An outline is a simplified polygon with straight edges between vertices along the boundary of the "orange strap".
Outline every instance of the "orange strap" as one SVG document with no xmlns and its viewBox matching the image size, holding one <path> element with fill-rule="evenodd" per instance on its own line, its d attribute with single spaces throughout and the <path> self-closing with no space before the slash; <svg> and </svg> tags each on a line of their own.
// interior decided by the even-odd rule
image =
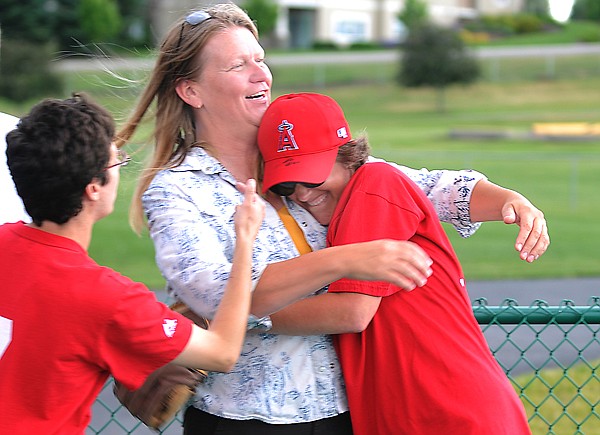
<svg viewBox="0 0 600 435">
<path fill-rule="evenodd" d="M 291 237 L 299 252 L 301 254 L 312 252 L 312 250 L 310 246 L 307 242 L 303 232 L 295 220 L 290 214 L 286 206 L 285 205 L 277 211 L 278 214 L 283 223 Z"/>
</svg>

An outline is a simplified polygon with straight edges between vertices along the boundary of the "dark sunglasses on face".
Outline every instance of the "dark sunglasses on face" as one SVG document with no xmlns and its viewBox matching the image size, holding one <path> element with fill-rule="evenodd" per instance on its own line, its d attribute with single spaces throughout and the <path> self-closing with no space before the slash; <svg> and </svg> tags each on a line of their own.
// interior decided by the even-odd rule
<svg viewBox="0 0 600 435">
<path fill-rule="evenodd" d="M 179 48 L 181 44 L 182 40 L 184 27 L 186 23 L 192 26 L 198 25 L 212 17 L 210 15 L 210 14 L 203 10 L 199 10 L 191 13 L 187 16 L 181 26 L 181 28 L 177 48 Z"/>
<path fill-rule="evenodd" d="M 317 183 L 291 182 L 284 182 L 275 185 L 270 188 L 272 192 L 280 196 L 289 196 L 293 194 L 295 190 L 297 183 L 307 188 L 315 188 L 320 186 L 325 182 Z"/>
</svg>

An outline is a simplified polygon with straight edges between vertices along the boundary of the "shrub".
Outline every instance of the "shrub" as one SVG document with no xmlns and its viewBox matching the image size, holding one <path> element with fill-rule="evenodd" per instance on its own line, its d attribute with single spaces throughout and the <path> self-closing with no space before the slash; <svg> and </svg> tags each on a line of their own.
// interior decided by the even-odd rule
<svg viewBox="0 0 600 435">
<path fill-rule="evenodd" d="M 514 29 L 517 34 L 530 33 L 538 32 L 542 30 L 544 25 L 544 21 L 540 18 L 532 14 L 518 14 L 514 16 L 514 24 L 513 22 Z"/>
<path fill-rule="evenodd" d="M 400 72 L 397 78 L 399 84 L 409 87 L 431 86 L 439 88 L 454 84 L 467 84 L 476 80 L 480 73 L 479 65 L 467 50 L 457 32 L 432 25 L 427 25 L 413 29 L 404 45 Z"/>
<path fill-rule="evenodd" d="M 509 36 L 515 34 L 515 27 L 514 20 L 513 16 L 507 15 L 487 16 L 483 16 L 480 21 L 482 30 L 488 31 L 489 33 L 500 36 Z"/>
<path fill-rule="evenodd" d="M 371 42 L 355 42 L 350 44 L 349 49 L 352 50 L 358 50 L 356 51 L 365 50 L 373 50 L 380 49 L 381 45 L 377 43 Z"/>
<path fill-rule="evenodd" d="M 581 42 L 592 43 L 596 42 L 600 42 L 600 30 L 596 29 L 589 29 L 581 34 L 579 38 Z"/>
<path fill-rule="evenodd" d="M 467 29 L 462 29 L 459 33 L 461 40 L 467 44 L 472 44 L 474 45 L 479 44 L 483 44 L 487 43 L 491 40 L 489 33 L 481 31 L 471 31 Z"/>
<path fill-rule="evenodd" d="M 3 39 L 0 48 L 0 95 L 15 102 L 22 102 L 30 99 L 58 94 L 62 93 L 62 82 L 59 76 L 50 71 L 49 64 L 54 50 L 50 44 L 36 44 L 29 42 Z"/>
<path fill-rule="evenodd" d="M 246 0 L 240 5 L 257 24 L 257 27 L 261 36 L 269 35 L 275 28 L 278 15 L 278 6 L 273 0 Z"/>
<path fill-rule="evenodd" d="M 78 7 L 81 27 L 89 41 L 95 42 L 108 41 L 112 40 L 120 31 L 122 27 L 122 19 L 119 11 L 118 6 L 114 0 L 81 0 Z"/>
<path fill-rule="evenodd" d="M 485 15 L 476 20 L 465 23 L 464 28 L 472 32 L 486 32 L 496 36 L 508 36 L 516 34 L 520 34 L 538 32 L 543 30 L 546 23 L 544 19 L 536 15 L 528 13 L 522 13 L 511 15 Z"/>
<path fill-rule="evenodd" d="M 333 42 L 331 41 L 326 41 L 320 40 L 322 41 L 315 41 L 313 44 L 312 48 L 315 50 L 329 51 L 330 50 L 338 50 L 339 46 Z"/>
<path fill-rule="evenodd" d="M 473 82 L 480 76 L 480 70 L 479 65 L 474 57 L 467 51 L 464 43 L 456 31 L 429 24 L 412 28 L 402 50 L 401 66 L 397 79 L 398 84 L 408 87 L 432 87 L 437 90 L 438 98 L 437 106 L 439 111 L 445 111 L 444 91 L 446 87 L 455 84 L 461 84 L 465 85 Z"/>
<path fill-rule="evenodd" d="M 405 4 L 403 9 L 398 16 L 402 23 L 404 23 L 409 29 L 423 25 L 427 23 L 429 19 L 429 13 L 427 3 L 423 0 L 406 0 Z"/>
</svg>

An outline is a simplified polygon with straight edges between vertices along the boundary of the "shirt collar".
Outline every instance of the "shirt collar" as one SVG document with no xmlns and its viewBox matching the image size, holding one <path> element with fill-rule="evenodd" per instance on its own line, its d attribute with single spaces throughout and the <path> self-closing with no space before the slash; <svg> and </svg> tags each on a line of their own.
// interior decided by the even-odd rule
<svg viewBox="0 0 600 435">
<path fill-rule="evenodd" d="M 235 186 L 236 182 L 235 178 L 232 175 L 218 160 L 209 154 L 207 152 L 204 148 L 198 147 L 193 147 L 187 152 L 186 156 L 181 164 L 171 169 L 172 171 L 176 172 L 199 171 L 207 175 L 216 175 L 229 182 Z"/>
<path fill-rule="evenodd" d="M 226 168 L 215 158 L 207 153 L 206 150 L 200 147 L 192 147 L 187 153 L 182 163 L 171 170 L 176 171 L 201 171 L 209 175 L 216 174 L 223 172 L 227 172 Z"/>
</svg>

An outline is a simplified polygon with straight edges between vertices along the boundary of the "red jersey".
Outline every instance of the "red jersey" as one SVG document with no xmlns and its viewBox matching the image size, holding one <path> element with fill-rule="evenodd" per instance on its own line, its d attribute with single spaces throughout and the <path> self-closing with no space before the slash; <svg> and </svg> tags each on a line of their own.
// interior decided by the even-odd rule
<svg viewBox="0 0 600 435">
<path fill-rule="evenodd" d="M 191 334 L 191 322 L 183 316 L 172 312 L 141 284 L 134 282 L 110 269 L 97 265 L 76 241 L 16 223 L 0 226 L 0 274 L 2 278 L 0 301 L 0 417 L 3 434 L 83 434 L 90 420 L 92 405 L 110 374 L 131 389 L 138 388 L 151 372 L 176 358 L 186 345 Z"/>
<path fill-rule="evenodd" d="M 465 287 L 461 266 L 430 202 L 420 189 L 401 172 L 384 163 L 370 163 L 359 168 L 346 187 L 333 215 L 328 232 L 328 245 L 333 246 L 386 238 L 413 241 L 426 251 L 433 261 L 433 274 L 424 287 L 408 292 L 386 282 L 371 282 L 343 279 L 330 285 L 329 292 L 355 292 L 382 298 L 379 308 L 366 330 L 357 334 L 342 334 L 334 338 L 346 384 L 354 435 L 470 435 L 518 435 L 530 433 L 524 408 L 507 377 L 492 355 L 474 315 Z"/>
</svg>

